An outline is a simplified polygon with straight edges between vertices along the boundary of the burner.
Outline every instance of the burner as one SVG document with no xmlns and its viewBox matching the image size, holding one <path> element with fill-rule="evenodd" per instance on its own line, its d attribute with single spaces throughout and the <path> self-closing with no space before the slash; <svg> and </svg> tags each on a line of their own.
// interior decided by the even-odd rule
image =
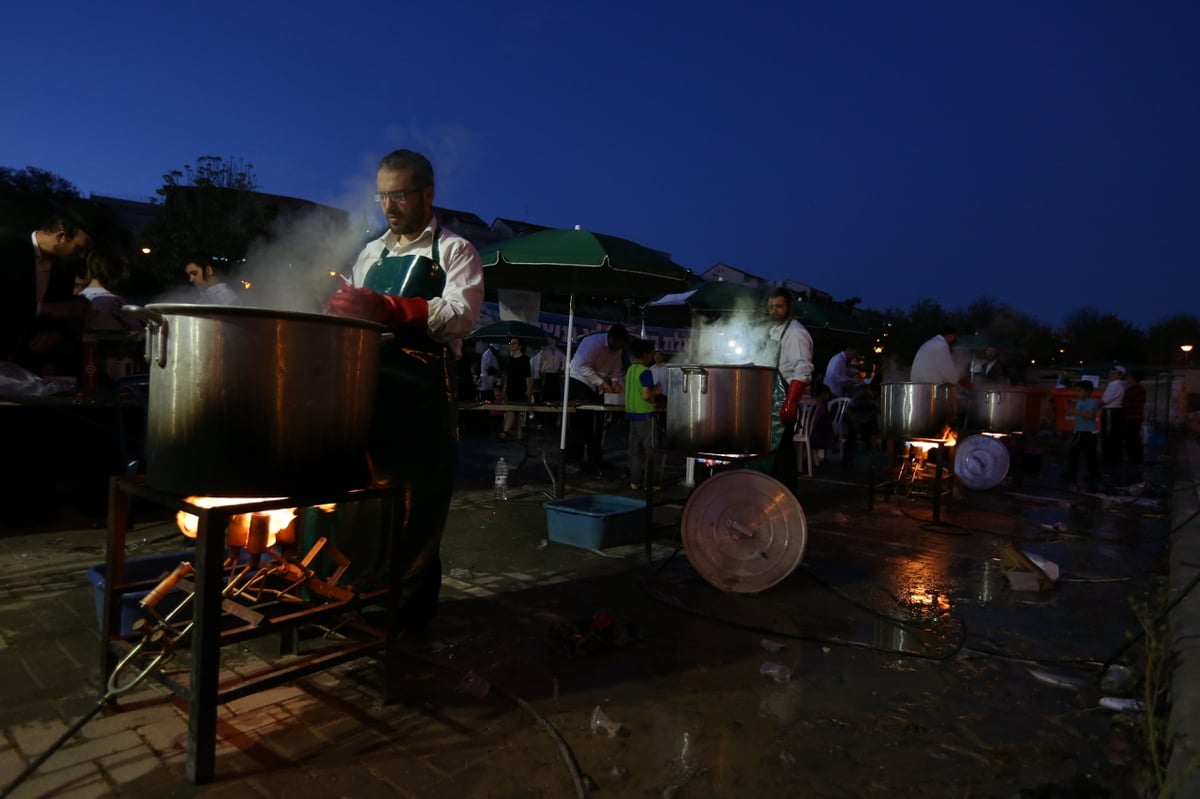
<svg viewBox="0 0 1200 799">
<path fill-rule="evenodd" d="M 295 527 L 279 529 L 272 543 L 270 512 L 373 500 L 384 502 L 383 519 L 390 519 L 392 495 L 390 488 L 362 488 L 321 496 L 240 499 L 219 507 L 203 507 L 198 500 L 149 488 L 140 476 L 114 479 L 110 489 L 110 523 L 101 624 L 101 674 L 112 676 L 106 698 L 111 698 L 133 685 L 119 686 L 121 669 L 143 667 L 135 682 L 155 671 L 186 637 L 190 639 L 190 680 L 160 673 L 154 676 L 189 703 L 187 780 L 194 785 L 212 780 L 215 762 L 216 712 L 221 704 L 387 648 L 392 643 L 383 632 L 357 623 L 346 630 L 361 634 L 299 654 L 299 626 L 308 623 L 338 622 L 365 605 L 387 604 L 392 600 L 386 589 L 363 595 L 338 584 L 348 561 L 329 546 L 326 550 L 338 567 L 327 577 L 318 577 L 308 566 L 325 544 L 321 538 L 300 558 Z M 191 621 L 176 621 L 167 613 L 146 624 L 143 640 L 135 644 L 120 635 L 121 596 L 142 586 L 125 581 L 125 552 L 132 498 L 194 516 L 196 545 L 194 564 L 184 564 L 164 580 L 142 602 L 149 611 L 170 590 L 185 590 L 194 615 Z M 223 646 L 279 632 L 287 659 L 255 673 L 218 683 Z M 244 525 L 233 520 L 244 516 Z"/>
</svg>

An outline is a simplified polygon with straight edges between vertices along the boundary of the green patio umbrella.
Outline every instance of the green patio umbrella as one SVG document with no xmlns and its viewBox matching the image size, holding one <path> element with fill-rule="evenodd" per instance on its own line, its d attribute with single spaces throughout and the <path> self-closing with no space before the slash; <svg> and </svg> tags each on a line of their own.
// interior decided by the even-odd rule
<svg viewBox="0 0 1200 799">
<path fill-rule="evenodd" d="M 554 339 L 552 335 L 538 326 L 517 320 L 502 320 L 477 329 L 465 337 L 466 341 L 505 342 L 515 338 L 523 342 L 543 345 Z"/>
<path fill-rule="evenodd" d="M 831 332 L 858 335 L 866 335 L 870 329 L 868 323 L 832 307 L 801 300 L 797 300 L 794 304 L 793 310 L 794 316 L 798 319 L 810 330 L 827 330 Z"/>
<path fill-rule="evenodd" d="M 691 273 L 667 256 L 628 239 L 576 229 L 558 229 L 543 230 L 493 244 L 480 249 L 485 285 L 490 288 L 524 290 L 569 297 L 568 330 L 565 356 L 569 364 L 571 359 L 576 295 L 580 293 L 623 299 L 645 300 L 666 292 L 686 290 Z M 568 417 L 568 381 L 564 381 L 559 465 L 556 493 L 560 499 L 563 494 Z"/>
<path fill-rule="evenodd" d="M 765 317 L 766 311 L 767 290 L 743 284 L 720 281 L 695 281 L 687 291 L 668 294 L 655 298 L 643 307 L 644 320 L 651 324 L 679 327 L 692 323 L 695 314 L 709 318 L 734 313 L 753 313 Z"/>
<path fill-rule="evenodd" d="M 610 296 L 615 299 L 631 298 L 642 300 L 673 290 L 680 291 L 687 289 L 690 272 L 666 255 L 624 238 L 582 230 L 550 229 L 495 243 L 480 249 L 485 282 L 489 287 L 527 290 L 572 297 L 580 293 Z"/>
</svg>

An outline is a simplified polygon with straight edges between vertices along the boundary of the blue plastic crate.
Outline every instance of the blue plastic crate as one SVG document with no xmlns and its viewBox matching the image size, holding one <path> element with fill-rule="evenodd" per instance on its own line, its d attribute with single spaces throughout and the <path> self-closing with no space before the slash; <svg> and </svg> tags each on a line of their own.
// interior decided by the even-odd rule
<svg viewBox="0 0 1200 799">
<path fill-rule="evenodd" d="M 549 540 L 586 549 L 599 549 L 645 541 L 645 501 L 614 495 L 595 494 L 568 498 L 544 503 L 546 512 Z"/>
<path fill-rule="evenodd" d="M 195 562 L 195 550 L 177 552 L 126 559 L 124 567 L 124 579 L 126 583 L 147 580 L 154 580 L 175 569 L 181 561 Z M 120 635 L 129 635 L 133 633 L 133 625 L 136 620 L 148 616 L 138 603 L 149 593 L 149 589 L 127 592 L 120 597 Z M 106 587 L 106 564 L 100 563 L 87 568 L 87 576 L 94 588 L 94 595 L 98 625 L 102 625 L 104 594 Z M 178 604 L 185 596 L 182 592 L 174 591 L 167 594 L 157 606 L 158 613 L 166 614 Z M 175 617 L 180 620 L 190 618 L 190 607 Z"/>
</svg>

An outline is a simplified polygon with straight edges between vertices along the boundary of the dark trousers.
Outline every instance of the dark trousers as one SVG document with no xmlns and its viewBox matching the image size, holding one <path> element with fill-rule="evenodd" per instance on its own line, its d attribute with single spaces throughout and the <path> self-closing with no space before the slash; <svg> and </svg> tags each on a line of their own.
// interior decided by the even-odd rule
<svg viewBox="0 0 1200 799">
<path fill-rule="evenodd" d="M 562 399 L 562 381 L 563 377 L 562 373 L 548 373 L 541 376 L 541 383 L 540 396 L 542 402 L 553 403 L 559 403 Z"/>
<path fill-rule="evenodd" d="M 1141 466 L 1144 460 L 1144 454 L 1141 434 L 1144 419 L 1132 419 L 1127 417 L 1124 421 L 1125 431 L 1125 456 L 1130 465 Z"/>
<path fill-rule="evenodd" d="M 1078 476 L 1080 455 L 1085 459 L 1089 483 L 1096 483 L 1099 478 L 1099 468 L 1096 435 L 1091 432 L 1076 432 L 1071 439 L 1068 452 L 1067 478 L 1072 481 Z"/>
<path fill-rule="evenodd" d="M 629 436 L 629 459 L 630 479 L 631 483 L 641 485 L 655 482 L 653 472 L 653 465 L 650 461 L 650 452 L 655 446 L 655 434 L 657 423 L 655 415 L 644 418 L 628 420 Z"/>
<path fill-rule="evenodd" d="M 334 542 L 352 561 L 347 575 L 357 587 L 389 586 L 389 634 L 427 624 L 436 613 L 441 581 L 440 543 L 452 496 L 457 466 L 457 409 L 454 395 L 453 360 L 445 350 L 426 351 L 397 346 L 381 357 L 376 411 L 372 420 L 369 449 L 375 478 L 388 480 L 394 488 L 392 518 L 382 525 L 376 513 L 370 524 L 356 524 L 348 530 L 352 537 Z"/>
<path fill-rule="evenodd" d="M 1110 467 L 1115 466 L 1120 463 L 1122 454 L 1125 444 L 1125 434 L 1124 411 L 1120 408 L 1105 408 L 1103 412 L 1103 455 L 1105 463 Z"/>
<path fill-rule="evenodd" d="M 797 484 L 799 465 L 797 454 L 797 446 L 793 438 L 796 431 L 796 424 L 785 425 L 785 430 L 779 445 L 774 454 L 774 461 L 771 472 L 771 476 L 778 480 L 794 494 Z"/>
<path fill-rule="evenodd" d="M 598 467 L 602 461 L 602 450 L 604 413 L 576 413 L 571 420 L 568 431 L 567 456 L 569 460 L 582 463 L 589 467 Z M 603 396 L 581 380 L 571 379 L 568 388 L 568 396 L 570 400 L 591 403 L 603 403 Z"/>
<path fill-rule="evenodd" d="M 844 420 L 846 432 L 843 443 L 843 451 L 842 455 L 843 467 L 848 469 L 853 467 L 854 455 L 857 443 L 861 441 L 863 450 L 869 454 L 871 450 L 871 442 L 878 433 L 878 423 L 874 420 L 867 422 L 857 422 L 847 415 Z"/>
</svg>

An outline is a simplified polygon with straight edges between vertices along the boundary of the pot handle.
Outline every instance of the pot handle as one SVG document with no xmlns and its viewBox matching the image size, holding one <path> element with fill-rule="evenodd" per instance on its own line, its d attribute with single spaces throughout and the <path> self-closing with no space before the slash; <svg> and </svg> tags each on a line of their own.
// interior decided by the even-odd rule
<svg viewBox="0 0 1200 799">
<path fill-rule="evenodd" d="M 145 350 L 144 355 L 147 362 L 154 363 L 161 367 L 166 367 L 166 340 L 168 329 L 168 323 L 166 318 L 162 313 L 136 305 L 126 305 L 122 307 L 122 311 L 146 322 L 148 326 L 145 342 Z M 158 351 L 156 354 L 154 342 L 158 342 Z"/>
<path fill-rule="evenodd" d="M 699 390 L 700 394 L 706 394 L 708 390 L 708 371 L 701 367 L 695 366 L 681 366 L 681 372 L 683 377 L 682 384 L 682 393 L 688 393 L 688 375 L 698 375 L 700 379 Z"/>
</svg>

